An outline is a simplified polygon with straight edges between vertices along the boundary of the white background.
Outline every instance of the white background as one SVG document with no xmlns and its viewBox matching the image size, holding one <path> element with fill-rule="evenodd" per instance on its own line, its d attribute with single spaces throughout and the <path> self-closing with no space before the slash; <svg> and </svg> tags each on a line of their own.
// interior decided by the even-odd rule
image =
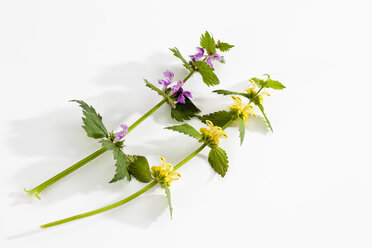
<svg viewBox="0 0 372 248">
<path fill-rule="evenodd" d="M 371 124 L 370 77 L 372 50 L 370 1 L 87 1 L 69 1 L 1 1 L 0 8 L 0 119 L 0 197 L 0 247 L 8 247 L 171 247 L 372 247 Z M 237 128 L 228 129 L 229 140 L 220 143 L 228 151 L 230 164 L 226 177 L 222 179 L 211 170 L 207 162 L 207 149 L 180 170 L 183 177 L 171 186 L 175 217 L 170 221 L 164 191 L 157 189 L 116 210 L 47 230 L 37 229 L 41 224 L 100 207 L 121 199 L 142 187 L 138 182 L 108 184 L 114 170 L 112 155 L 108 153 L 42 193 L 42 201 L 24 195 L 23 186 L 29 189 L 99 148 L 98 142 L 86 137 L 81 125 L 81 109 L 69 99 L 82 99 L 93 105 L 103 116 L 105 125 L 111 130 L 123 123 L 130 124 L 161 99 L 144 85 L 143 77 L 155 83 L 166 69 L 174 70 L 177 79 L 183 78 L 187 72 L 167 48 L 177 46 L 185 56 L 194 53 L 201 33 L 208 29 L 216 38 L 234 44 L 235 48 L 226 54 L 226 65 L 216 63 L 216 71 L 221 81 L 219 88 L 242 90 L 248 88 L 248 78 L 268 73 L 288 87 L 283 91 L 271 91 L 272 97 L 265 97 L 265 107 L 274 128 L 274 134 L 266 132 L 256 120 L 249 123 L 245 143 L 240 148 Z M 128 136 L 126 152 L 147 155 L 151 165 L 159 164 L 158 156 L 162 155 L 174 165 L 199 145 L 190 138 L 161 128 L 174 123 L 170 118 L 168 108 L 164 106 Z M 223 109 L 232 102 L 229 97 L 215 96 L 201 81 L 200 75 L 195 75 L 185 87 L 192 92 L 196 103 L 204 113 Z M 202 126 L 198 121 L 192 121 L 198 128 Z"/>
</svg>

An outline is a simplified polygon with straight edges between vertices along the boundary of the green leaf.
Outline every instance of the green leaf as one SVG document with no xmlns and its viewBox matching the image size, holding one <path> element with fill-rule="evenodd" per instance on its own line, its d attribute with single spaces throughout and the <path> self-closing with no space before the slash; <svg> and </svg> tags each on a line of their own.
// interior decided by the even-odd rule
<svg viewBox="0 0 372 248">
<path fill-rule="evenodd" d="M 234 113 L 227 111 L 219 111 L 207 115 L 199 116 L 198 117 L 202 122 L 206 123 L 206 120 L 209 120 L 216 126 L 222 127 L 228 122 L 232 119 L 235 118 Z"/>
<path fill-rule="evenodd" d="M 220 83 L 218 78 L 214 72 L 213 73 L 214 69 L 207 64 L 206 62 L 202 61 L 198 61 L 193 63 L 196 68 L 196 69 L 201 75 L 204 83 L 208 86 L 212 86 L 217 85 Z"/>
<path fill-rule="evenodd" d="M 195 128 L 190 125 L 186 123 L 184 123 L 184 124 L 167 127 L 164 129 L 167 129 L 179 132 L 187 135 L 196 139 L 200 139 L 202 136 Z"/>
<path fill-rule="evenodd" d="M 277 90 L 281 90 L 287 87 L 285 87 L 285 86 L 278 81 L 274 80 L 273 80 L 269 78 L 266 82 L 265 85 L 266 88 L 271 88 Z"/>
<path fill-rule="evenodd" d="M 247 94 L 246 93 L 242 93 L 233 91 L 225 90 L 216 90 L 212 91 L 212 92 L 223 95 L 239 95 L 247 97 Z"/>
<path fill-rule="evenodd" d="M 216 148 L 212 148 L 209 153 L 208 160 L 213 169 L 219 174 L 223 177 L 224 177 L 227 171 L 228 167 L 228 158 L 226 153 L 222 148 L 218 147 Z"/>
<path fill-rule="evenodd" d="M 108 137 L 108 133 L 107 130 L 102 121 L 102 116 L 96 112 L 94 108 L 90 106 L 83 101 L 79 100 L 72 100 L 69 102 L 77 102 L 83 110 L 83 113 L 84 117 L 82 117 L 82 118 L 84 125 L 82 126 L 86 132 L 88 137 L 94 138 L 96 139 Z"/>
<path fill-rule="evenodd" d="M 190 65 L 183 57 L 178 49 L 179 48 L 173 47 L 175 48 L 170 48 L 170 49 L 173 53 L 173 55 L 180 59 L 183 63 L 183 64 L 188 70 L 192 71 L 192 69 Z"/>
<path fill-rule="evenodd" d="M 162 184 L 163 188 L 164 187 L 168 201 L 169 208 L 170 212 L 170 216 L 172 220 L 172 216 L 173 208 L 171 202 L 171 194 L 169 188 L 166 183 Z"/>
<path fill-rule="evenodd" d="M 245 126 L 244 121 L 243 119 L 239 117 L 239 124 L 240 140 L 240 144 L 242 144 L 244 140 L 245 132 Z"/>
<path fill-rule="evenodd" d="M 227 43 L 221 42 L 218 39 L 217 45 L 217 49 L 218 49 L 222 52 L 226 52 L 230 50 L 233 46 L 234 48 L 234 45 L 231 45 Z"/>
<path fill-rule="evenodd" d="M 258 103 L 257 106 L 258 106 L 266 121 L 272 133 L 273 131 L 273 129 L 270 122 L 267 117 L 264 111 L 264 108 L 262 104 L 260 103 Z"/>
<path fill-rule="evenodd" d="M 192 101 L 187 97 L 185 97 L 185 104 L 182 104 L 178 103 L 174 109 L 171 109 L 171 117 L 176 120 L 180 122 L 184 121 L 185 120 L 189 120 L 194 117 L 201 111 L 192 103 Z"/>
<path fill-rule="evenodd" d="M 204 35 L 201 36 L 200 42 L 200 46 L 207 50 L 209 54 L 215 54 L 216 52 L 216 45 L 213 37 L 206 31 Z"/>
<path fill-rule="evenodd" d="M 146 86 L 155 91 L 160 95 L 164 97 L 169 105 L 172 107 L 173 106 L 175 106 L 175 103 L 173 99 L 167 94 L 149 82 L 148 80 L 144 79 L 144 80 L 146 84 Z"/>
<path fill-rule="evenodd" d="M 277 90 L 281 90 L 287 87 L 285 87 L 285 86 L 278 81 L 274 80 L 271 79 L 269 74 L 263 74 L 265 75 L 269 78 L 266 81 L 262 79 L 255 78 L 251 78 L 251 80 L 252 80 L 256 83 L 258 87 L 271 88 Z"/>
<path fill-rule="evenodd" d="M 111 150 L 113 152 L 114 158 L 116 161 L 116 165 L 115 163 L 116 170 L 115 174 L 113 178 L 110 182 L 111 183 L 124 179 L 125 177 L 129 180 L 131 179 L 130 175 L 128 171 L 125 155 L 122 150 L 117 147 L 114 143 L 108 140 L 101 140 L 100 142 L 104 148 L 105 147 L 107 150 Z"/>
<path fill-rule="evenodd" d="M 128 170 L 131 175 L 136 179 L 141 182 L 146 183 L 152 181 L 151 172 L 149 166 L 149 164 L 146 158 L 146 157 L 138 155 L 125 155 L 127 166 L 128 164 Z"/>
</svg>

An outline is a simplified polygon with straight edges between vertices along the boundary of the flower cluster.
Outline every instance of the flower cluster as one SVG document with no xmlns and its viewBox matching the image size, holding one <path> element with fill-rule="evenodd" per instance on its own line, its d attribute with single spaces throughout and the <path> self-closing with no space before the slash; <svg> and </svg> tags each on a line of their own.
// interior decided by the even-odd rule
<svg viewBox="0 0 372 248">
<path fill-rule="evenodd" d="M 169 163 L 166 162 L 164 158 L 160 156 L 161 164 L 161 166 L 152 166 L 152 175 L 154 179 L 154 180 L 158 181 L 160 185 L 166 184 L 168 187 L 171 186 L 171 182 L 175 180 L 178 180 L 181 176 L 179 172 L 174 171 L 174 167 Z"/>
<path fill-rule="evenodd" d="M 260 95 L 257 95 L 257 92 L 256 90 L 255 92 L 256 84 L 252 79 L 249 79 L 250 84 L 251 82 L 252 87 L 246 90 L 245 90 L 249 96 L 250 99 L 254 99 L 257 96 L 258 102 L 262 104 L 263 104 L 263 95 L 270 96 L 270 95 L 267 91 L 263 91 Z"/>
<path fill-rule="evenodd" d="M 205 51 L 204 49 L 200 47 L 196 47 L 197 53 L 188 57 L 190 57 L 192 62 L 196 62 L 201 60 L 204 56 Z M 213 68 L 213 66 L 212 61 L 214 60 L 221 61 L 222 59 L 222 58 L 219 54 L 215 53 L 216 54 L 210 54 L 207 59 L 206 62 L 207 64 Z"/>
<path fill-rule="evenodd" d="M 163 91 L 171 96 L 175 97 L 177 98 L 176 103 L 185 104 L 186 102 L 185 96 L 189 98 L 193 98 L 190 92 L 188 91 L 184 91 L 183 88 L 184 82 L 183 80 L 179 80 L 176 84 L 170 88 L 168 86 L 171 84 L 174 77 L 174 73 L 168 70 L 164 72 L 163 71 L 163 75 L 167 78 L 164 80 L 165 79 L 160 79 L 159 78 L 158 83 L 163 85 Z"/>
<path fill-rule="evenodd" d="M 114 134 L 115 138 L 114 142 L 120 141 L 123 137 L 124 138 L 125 135 L 127 134 L 128 130 L 129 127 L 127 125 L 123 124 L 119 126 L 122 128 L 122 131 L 118 131 L 120 132 Z"/>
<path fill-rule="evenodd" d="M 234 99 L 235 105 L 229 106 L 230 110 L 236 113 L 237 115 L 242 117 L 245 122 L 249 121 L 248 120 L 248 116 L 255 116 L 257 115 L 253 112 L 254 108 L 252 105 L 248 104 L 243 107 L 242 99 L 240 97 L 232 96 L 233 101 Z"/>
<path fill-rule="evenodd" d="M 214 125 L 211 121 L 207 120 L 206 121 L 207 126 L 208 124 L 209 129 L 205 128 L 201 128 L 200 131 L 202 135 L 201 142 L 203 142 L 207 145 L 212 148 L 217 148 L 219 144 L 219 139 L 222 138 L 227 139 L 228 137 L 223 131 L 221 127 L 215 126 Z"/>
</svg>

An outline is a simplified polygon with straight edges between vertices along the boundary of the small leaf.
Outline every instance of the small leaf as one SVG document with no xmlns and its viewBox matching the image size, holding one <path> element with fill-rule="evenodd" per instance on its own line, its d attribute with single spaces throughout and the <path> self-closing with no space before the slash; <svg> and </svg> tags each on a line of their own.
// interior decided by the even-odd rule
<svg viewBox="0 0 372 248">
<path fill-rule="evenodd" d="M 161 90 L 149 82 L 148 80 L 144 79 L 144 80 L 146 84 L 146 86 L 155 91 L 160 95 L 164 97 L 169 105 L 172 107 L 173 106 L 175 106 L 175 102 L 174 101 L 171 97 Z"/>
<path fill-rule="evenodd" d="M 86 132 L 88 137 L 94 138 L 96 139 L 108 137 L 108 133 L 107 130 L 102 121 L 102 116 L 96 112 L 96 110 L 91 106 L 90 106 L 83 101 L 79 100 L 72 100 L 69 102 L 77 102 L 82 109 L 83 109 L 83 113 L 84 117 L 82 119 L 84 124 L 83 127 Z"/>
<path fill-rule="evenodd" d="M 184 124 L 167 127 L 164 129 L 167 129 L 179 132 L 187 135 L 196 139 L 200 139 L 202 136 L 195 128 L 190 125 L 186 123 L 184 123 Z"/>
<path fill-rule="evenodd" d="M 218 147 L 216 148 L 212 148 L 209 153 L 208 160 L 213 169 L 219 174 L 223 177 L 224 177 L 227 171 L 228 167 L 228 158 L 226 153 L 222 148 Z"/>
<path fill-rule="evenodd" d="M 206 123 L 206 120 L 209 120 L 216 126 L 222 127 L 232 119 L 237 117 L 231 112 L 227 111 L 219 111 L 207 115 L 199 116 L 198 117 L 202 122 Z"/>
<path fill-rule="evenodd" d="M 115 144 L 108 140 L 102 140 L 99 142 L 103 145 L 102 146 L 109 150 L 113 151 L 114 158 L 116 161 L 115 168 L 116 166 L 116 172 L 113 178 L 110 182 L 111 183 L 124 179 L 125 177 L 129 180 L 131 179 L 130 175 L 128 171 L 125 155 L 122 150 L 118 148 Z"/>
<path fill-rule="evenodd" d="M 128 170 L 131 175 L 136 179 L 141 182 L 146 183 L 152 181 L 151 172 L 149 166 L 149 164 L 146 158 L 147 157 L 136 155 L 126 155 L 125 158 L 126 158 L 126 162 L 128 166 Z"/>
<path fill-rule="evenodd" d="M 170 48 L 170 49 L 173 53 L 173 55 L 180 59 L 183 63 L 183 64 L 188 70 L 192 71 L 192 69 L 190 65 L 183 57 L 178 49 L 179 48 L 173 47 L 175 48 Z"/>
<path fill-rule="evenodd" d="M 204 35 L 201 36 L 200 42 L 200 46 L 207 50 L 209 54 L 215 54 L 216 52 L 216 45 L 213 37 L 206 31 Z"/>
<path fill-rule="evenodd" d="M 236 92 L 227 90 L 216 90 L 212 91 L 212 92 L 223 95 L 239 95 L 247 97 L 247 94 L 245 93 Z"/>
<path fill-rule="evenodd" d="M 187 120 L 189 120 L 194 117 L 201 111 L 192 103 L 192 101 L 187 97 L 185 97 L 185 104 L 178 103 L 174 109 L 171 109 L 171 117 L 176 120 L 180 122 Z"/>
<path fill-rule="evenodd" d="M 172 216 L 173 208 L 171 202 L 171 194 L 169 188 L 166 183 L 162 184 L 163 188 L 164 187 L 168 201 L 169 208 L 170 212 L 170 216 L 172 220 Z"/>
<path fill-rule="evenodd" d="M 240 116 L 239 118 L 239 124 L 240 140 L 240 144 L 242 144 L 244 140 L 245 132 L 245 126 L 244 121 Z"/>
<path fill-rule="evenodd" d="M 278 81 L 272 80 L 273 79 L 268 79 L 265 84 L 265 88 L 271 88 L 277 90 L 281 90 L 287 87 L 285 87 L 285 86 Z"/>
<path fill-rule="evenodd" d="M 213 73 L 214 69 L 207 64 L 206 62 L 202 61 L 198 61 L 193 63 L 196 68 L 196 69 L 201 75 L 204 83 L 208 86 L 212 86 L 217 85 L 220 83 L 218 78 L 214 72 Z"/>
<path fill-rule="evenodd" d="M 221 52 L 225 52 L 229 51 L 233 46 L 234 48 L 234 45 L 230 45 L 230 44 L 218 41 L 217 43 L 217 47 Z"/>
<path fill-rule="evenodd" d="M 258 103 L 257 106 L 258 106 L 266 121 L 272 133 L 273 131 L 273 129 L 270 122 L 267 117 L 264 111 L 264 108 L 262 104 L 260 103 Z"/>
</svg>

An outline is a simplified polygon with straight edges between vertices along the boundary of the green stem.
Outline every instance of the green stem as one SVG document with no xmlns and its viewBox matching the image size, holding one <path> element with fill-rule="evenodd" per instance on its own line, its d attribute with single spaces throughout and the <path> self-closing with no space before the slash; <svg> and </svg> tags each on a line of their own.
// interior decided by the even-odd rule
<svg viewBox="0 0 372 248">
<path fill-rule="evenodd" d="M 122 200 L 107 206 L 91 211 L 81 214 L 76 215 L 71 217 L 45 224 L 40 226 L 42 228 L 46 228 L 58 225 L 75 220 L 87 217 L 101 213 L 112 209 L 120 206 L 134 199 L 154 187 L 157 183 L 158 182 L 154 181 L 149 184 L 140 190 L 133 194 L 128 197 L 127 197 Z M 176 165 L 175 165 L 174 169 L 178 169 L 194 157 L 202 150 L 207 146 L 203 144 L 196 150 Z"/>
<path fill-rule="evenodd" d="M 102 148 L 95 152 L 71 166 L 65 170 L 59 173 L 55 176 L 49 179 L 31 190 L 25 190 L 29 195 L 33 195 L 40 199 L 39 194 L 41 192 L 53 184 L 70 174 L 80 168 L 84 165 L 96 158 L 108 150 L 106 148 Z M 164 98 L 162 101 L 161 101 L 141 117 L 131 125 L 128 129 L 127 135 L 135 128 L 146 119 L 162 106 L 166 101 Z M 195 71 L 191 71 L 186 77 L 183 81 L 184 81 L 184 83 L 193 75 Z"/>
</svg>

